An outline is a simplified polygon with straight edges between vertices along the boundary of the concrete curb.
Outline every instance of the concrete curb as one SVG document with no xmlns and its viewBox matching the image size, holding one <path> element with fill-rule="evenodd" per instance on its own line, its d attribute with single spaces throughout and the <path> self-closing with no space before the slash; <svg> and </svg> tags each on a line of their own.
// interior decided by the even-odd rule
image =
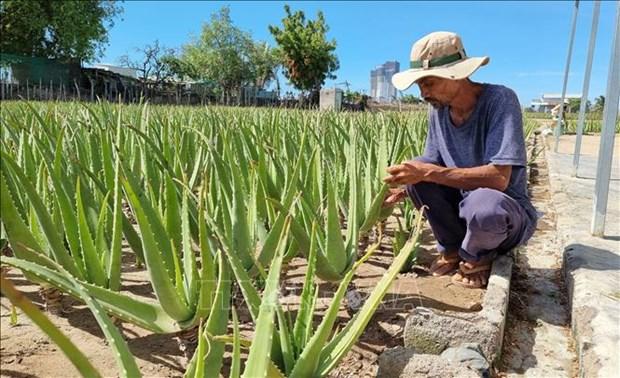
<svg viewBox="0 0 620 378">
<path fill-rule="evenodd" d="M 620 311 L 620 298 L 602 295 L 600 291 L 613 293 L 613 288 L 609 287 L 608 282 L 597 282 L 601 278 L 594 265 L 600 256 L 592 256 L 592 250 L 582 247 L 570 246 L 564 249 L 563 269 L 568 292 L 571 315 L 571 328 L 576 347 L 579 370 L 578 375 L 582 377 L 604 377 L 620 375 L 619 359 L 617 354 L 620 344 L 618 328 L 610 330 L 609 326 L 615 324 L 616 328 L 620 322 L 618 315 Z M 620 275 L 616 274 L 614 280 L 620 279 Z M 620 291 L 615 294 L 620 296 Z"/>
<path fill-rule="evenodd" d="M 379 358 L 379 369 L 376 377 L 385 378 L 399 377 L 406 378 L 416 377 L 439 378 L 451 377 L 468 378 L 475 378 L 480 376 L 478 373 L 470 368 L 466 364 L 452 362 L 438 355 L 428 354 L 417 354 L 414 349 L 399 346 L 385 351 Z"/>
<path fill-rule="evenodd" d="M 598 238 L 591 235 L 589 229 L 590 212 L 594 189 L 594 180 L 572 178 L 565 171 L 572 157 L 560 154 L 555 154 L 545 147 L 545 155 L 548 165 L 552 198 L 557 214 L 559 246 L 563 250 L 562 269 L 567 288 L 571 321 L 572 336 L 575 342 L 580 377 L 603 377 L 620 376 L 620 358 L 618 354 L 620 347 L 620 253 L 618 240 Z M 620 230 L 617 208 L 610 204 L 618 202 L 617 185 L 615 191 L 610 188 L 607 222 L 607 230 Z M 594 172 L 596 157 L 582 156 L 580 166 L 582 171 Z"/>
<path fill-rule="evenodd" d="M 414 309 L 407 319 L 403 334 L 404 342 L 404 348 L 400 347 L 388 350 L 379 358 L 379 369 L 378 376 L 385 377 L 400 377 L 423 376 L 426 368 L 430 365 L 434 366 L 439 354 L 449 347 L 458 347 L 464 344 L 473 343 L 478 344 L 486 361 L 494 362 L 498 360 L 501 352 L 504 331 L 506 320 L 510 288 L 510 281 L 514 262 L 512 255 L 503 255 L 494 260 L 488 285 L 483 299 L 482 310 L 477 313 L 461 313 L 433 310 L 421 307 Z M 453 375 L 453 366 L 447 363 L 445 368 L 439 376 L 443 377 L 462 376 L 464 370 L 458 370 L 461 375 Z M 519 252 L 518 248 L 512 252 L 513 255 Z"/>
</svg>

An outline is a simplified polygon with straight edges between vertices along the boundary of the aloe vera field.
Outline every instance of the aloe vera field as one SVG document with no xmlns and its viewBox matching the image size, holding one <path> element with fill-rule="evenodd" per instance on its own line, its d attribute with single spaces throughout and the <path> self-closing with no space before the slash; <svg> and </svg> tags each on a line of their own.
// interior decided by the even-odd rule
<svg viewBox="0 0 620 378">
<path fill-rule="evenodd" d="M 2 151 L 1 192 L 3 268 L 4 275 L 38 287 L 40 295 L 25 296 L 3 278 L 3 295 L 11 300 L 11 324 L 19 323 L 27 316 L 54 342 L 82 376 L 117 375 L 131 377 L 154 374 L 141 371 L 128 341 L 132 334 L 174 336 L 185 355 L 174 376 L 329 376 L 361 337 L 395 279 L 414 264 L 422 230 L 420 217 L 408 201 L 389 208 L 381 207 L 388 188 L 382 181 L 387 166 L 420 154 L 425 143 L 426 113 L 343 113 L 241 108 L 61 103 L 5 102 L 2 107 Z M 98 323 L 99 349 L 108 349 L 115 358 L 115 370 L 101 370 L 97 363 L 49 320 L 54 316 L 64 317 L 77 309 Z M 351 284 L 362 266 L 377 254 L 385 255 L 385 268 L 371 280 L 365 300 L 343 321 L 342 313 Z M 286 279 L 298 282 L 294 301 L 286 300 Z M 145 279 L 142 292 L 129 290 L 135 273 Z"/>
<path fill-rule="evenodd" d="M 3 294 L 3 314 L 11 314 L 3 326 L 3 345 L 19 342 L 19 324 L 28 319 L 67 356 L 56 356 L 55 364 L 84 376 L 305 377 L 339 375 L 344 372 L 368 370 L 382 349 L 394 343 L 391 323 L 415 306 L 445 302 L 462 311 L 477 311 L 482 290 L 441 289 L 445 298 L 432 299 L 430 283 L 414 273 L 430 234 L 409 200 L 387 208 L 382 205 L 388 188 L 382 181 L 387 166 L 422 154 L 427 126 L 426 112 L 344 113 L 257 108 L 193 107 L 139 105 L 20 102 L 3 102 L 1 194 Z M 150 354 L 174 355 L 170 370 L 153 367 L 166 364 L 144 356 Z M 362 352 L 351 352 L 361 338 L 375 348 L 369 357 Z M 79 329 L 90 329 L 96 344 L 84 347 Z M 3 364 L 19 359 L 19 353 L 4 352 Z M 113 363 L 99 361 L 101 353 L 113 356 Z M 526 121 L 527 135 L 536 123 Z M 446 286 L 438 278 L 431 285 Z M 153 342 L 143 351 L 138 345 Z"/>
</svg>

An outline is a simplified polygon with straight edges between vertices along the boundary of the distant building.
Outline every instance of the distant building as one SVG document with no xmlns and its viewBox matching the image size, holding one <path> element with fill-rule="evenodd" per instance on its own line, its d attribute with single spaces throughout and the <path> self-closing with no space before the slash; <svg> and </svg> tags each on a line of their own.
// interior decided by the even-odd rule
<svg viewBox="0 0 620 378">
<path fill-rule="evenodd" d="M 549 113 L 560 104 L 562 98 L 561 94 L 543 94 L 540 99 L 533 99 L 530 104 L 530 107 L 533 111 Z M 564 104 L 568 104 L 570 99 L 581 99 L 581 94 L 565 94 Z"/>
<path fill-rule="evenodd" d="M 320 110 L 333 110 L 338 111 L 341 109 L 343 96 L 343 91 L 338 88 L 325 88 L 320 91 L 320 99 L 319 106 Z"/>
<path fill-rule="evenodd" d="M 376 66 L 375 69 L 371 70 L 371 90 L 370 95 L 373 100 L 380 102 L 391 102 L 395 100 L 397 95 L 397 90 L 392 84 L 391 79 L 394 74 L 399 72 L 400 68 L 399 62 L 395 61 L 389 61 L 381 65 Z"/>
</svg>

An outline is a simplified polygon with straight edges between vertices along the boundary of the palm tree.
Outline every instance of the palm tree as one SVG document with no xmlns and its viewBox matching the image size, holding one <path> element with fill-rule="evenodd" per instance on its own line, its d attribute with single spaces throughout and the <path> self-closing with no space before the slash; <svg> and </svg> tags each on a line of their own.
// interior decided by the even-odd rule
<svg viewBox="0 0 620 378">
<path fill-rule="evenodd" d="M 593 111 L 598 112 L 602 112 L 604 108 L 605 101 L 605 97 L 601 95 L 595 98 L 595 103 L 593 109 Z"/>
</svg>

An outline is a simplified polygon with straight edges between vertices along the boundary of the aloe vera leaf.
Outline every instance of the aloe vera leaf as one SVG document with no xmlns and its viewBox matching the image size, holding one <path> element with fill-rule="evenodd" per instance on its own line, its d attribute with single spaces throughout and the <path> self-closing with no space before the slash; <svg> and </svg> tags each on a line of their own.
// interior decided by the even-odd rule
<svg viewBox="0 0 620 378">
<path fill-rule="evenodd" d="M 240 343 L 239 323 L 236 311 L 234 307 L 232 307 L 233 336 L 233 349 L 231 359 L 231 365 L 229 377 L 232 378 L 239 378 L 240 376 L 241 361 L 240 348 L 241 348 Z"/>
<path fill-rule="evenodd" d="M 371 319 L 385 294 L 400 271 L 402 267 L 417 247 L 422 229 L 421 224 L 422 219 L 421 214 L 418 214 L 418 220 L 415 233 L 412 237 L 404 246 L 395 258 L 388 270 L 377 284 L 359 312 L 349 322 L 346 327 L 335 336 L 323 349 L 318 360 L 320 361 L 319 371 L 321 376 L 326 376 L 346 354 L 355 343 L 364 330 L 366 326 Z"/>
<path fill-rule="evenodd" d="M 337 290 L 333 297 L 330 305 L 323 316 L 323 318 L 317 329 L 308 342 L 298 359 L 294 369 L 291 373 L 291 377 L 307 377 L 317 375 L 320 360 L 315 357 L 320 354 L 330 335 L 334 324 L 337 318 L 338 311 L 343 300 L 347 289 L 358 267 L 367 260 L 378 247 L 380 241 L 369 247 L 365 255 L 354 264 L 341 281 Z"/>
<path fill-rule="evenodd" d="M 195 305 L 198 295 L 198 274 L 194 252 L 192 248 L 190 224 L 189 218 L 188 199 L 187 193 L 185 190 L 182 200 L 182 210 L 181 221 L 182 237 L 183 267 L 183 283 L 187 301 L 191 308 Z"/>
<path fill-rule="evenodd" d="M 81 300 L 85 302 L 93 314 L 106 338 L 108 342 L 112 347 L 114 351 L 114 356 L 119 367 L 120 375 L 128 378 L 141 377 L 137 364 L 123 337 L 114 324 L 106 314 L 102 305 L 91 297 L 87 291 L 79 284 L 75 278 L 68 276 L 69 281 L 71 281 Z"/>
<path fill-rule="evenodd" d="M 109 287 L 109 283 L 107 283 L 107 274 L 106 270 L 109 265 L 110 256 L 110 252 L 107 240 L 107 235 L 109 235 L 108 224 L 109 221 L 108 216 L 108 209 L 107 202 L 112 192 L 110 191 L 104 198 L 102 204 L 97 224 L 94 243 L 96 248 L 96 250 L 99 255 L 100 264 L 105 276 L 106 287 Z"/>
<path fill-rule="evenodd" d="M 278 303 L 278 289 L 279 279 L 284 251 L 286 230 L 285 228 L 281 236 L 278 250 L 270 268 L 265 287 L 256 324 L 256 328 L 253 342 L 251 346 L 243 376 L 253 378 L 266 376 L 269 364 L 274 330 L 274 317 Z"/>
<path fill-rule="evenodd" d="M 303 155 L 301 151 L 300 153 L 292 173 L 288 178 L 289 181 L 285 190 L 283 197 L 281 209 L 269 234 L 261 250 L 258 255 L 257 260 L 264 266 L 268 265 L 273 257 L 278 236 L 284 223 L 284 219 L 288 215 L 296 193 L 296 185 L 300 171 Z M 305 132 L 304 134 L 304 140 L 302 143 L 302 152 L 305 143 Z"/>
<path fill-rule="evenodd" d="M 147 146 L 151 147 L 151 152 L 153 152 L 156 158 L 155 162 L 173 176 L 174 172 L 168 163 L 160 148 L 155 143 L 149 136 L 139 129 L 131 125 L 127 124 L 126 127 L 132 130 L 145 141 Z"/>
<path fill-rule="evenodd" d="M 90 362 L 87 358 L 73 342 L 59 329 L 25 296 L 14 287 L 11 282 L 3 277 L 0 277 L 0 287 L 2 292 L 13 304 L 21 309 L 41 330 L 45 332 L 48 336 L 60 349 L 83 377 L 101 377 L 101 375 Z"/>
<path fill-rule="evenodd" d="M 364 222 L 359 230 L 360 234 L 364 234 L 367 232 L 378 222 L 380 213 L 382 209 L 382 206 L 389 189 L 389 185 L 384 184 L 376 195 L 372 201 Z"/>
<path fill-rule="evenodd" d="M 214 249 L 211 245 L 212 243 L 208 235 L 206 222 L 204 218 L 204 205 L 205 193 L 204 188 L 201 197 L 201 205 L 199 211 L 199 233 L 200 255 L 201 260 L 200 277 L 198 281 L 198 297 L 193 317 L 190 321 L 190 325 L 185 326 L 183 322 L 179 323 L 185 328 L 197 324 L 202 318 L 206 318 L 211 308 L 214 299 L 217 276 L 214 261 Z"/>
<path fill-rule="evenodd" d="M 189 362 L 186 368 L 186 370 L 183 376 L 185 378 L 201 378 L 205 377 L 204 372 L 204 360 L 207 352 L 208 346 L 208 341 L 204 335 L 203 324 L 202 319 L 199 324 L 198 337 L 198 343 L 197 348 Z"/>
<path fill-rule="evenodd" d="M 312 329 L 312 312 L 313 314 L 312 299 L 314 296 L 314 288 L 313 281 L 315 273 L 317 247 L 316 244 L 317 243 L 316 232 L 317 223 L 314 221 L 313 226 L 310 250 L 307 261 L 308 261 L 307 270 L 304 280 L 304 284 L 300 298 L 300 307 L 294 324 L 293 337 L 298 355 L 306 345 L 307 339 L 306 337 L 308 328 Z M 308 318 L 310 318 L 310 322 L 308 325 Z"/>
<path fill-rule="evenodd" d="M 165 179 L 164 184 L 165 190 L 166 206 L 165 211 L 166 231 L 171 238 L 174 246 L 173 251 L 181 251 L 181 243 L 182 237 L 180 225 L 181 225 L 180 206 L 178 199 L 177 191 L 174 183 L 169 174 L 165 174 Z"/>
<path fill-rule="evenodd" d="M 328 185 L 327 200 L 327 234 L 325 250 L 325 256 L 331 268 L 337 272 L 343 272 L 348 264 L 348 257 L 342 237 L 338 212 L 335 197 L 333 185 Z"/>
<path fill-rule="evenodd" d="M 268 233 L 264 243 L 257 257 L 257 261 L 263 266 L 268 266 L 271 261 L 276 250 L 279 238 L 290 210 L 283 210 L 285 209 L 289 209 L 293 201 L 293 197 L 291 194 L 290 199 L 287 193 L 286 202 L 279 213 L 274 224 Z M 252 273 L 256 270 L 252 269 Z"/>
<path fill-rule="evenodd" d="M 28 224 L 30 231 L 37 243 L 41 246 L 44 253 L 49 256 L 51 255 L 51 248 L 39 223 L 36 216 L 36 211 L 30 203 L 28 214 Z"/>
<path fill-rule="evenodd" d="M 106 277 L 100 262 L 99 257 L 86 220 L 86 213 L 81 196 L 80 183 L 78 178 L 76 190 L 76 203 L 78 223 L 78 227 L 81 249 L 83 252 L 85 268 L 88 275 L 88 281 L 102 287 L 107 287 L 107 282 Z"/>
<path fill-rule="evenodd" d="M 296 240 L 302 253 L 307 256 L 309 252 L 310 244 L 310 238 L 307 231 L 302 225 L 298 219 L 298 217 L 292 217 L 290 223 L 290 229 L 293 236 Z M 287 211 L 285 207 L 276 200 L 270 199 L 271 202 L 278 211 L 283 212 Z"/>
<path fill-rule="evenodd" d="M 88 281 L 93 283 L 98 286 L 107 287 L 107 283 L 106 276 L 103 270 L 99 256 L 86 219 L 86 212 L 82 198 L 80 187 L 80 181 L 78 178 L 76 190 L 76 202 L 78 225 L 78 234 L 80 238 L 80 245 L 84 258 L 84 264 L 88 277 Z"/>
<path fill-rule="evenodd" d="M 241 261 L 231 248 L 226 242 L 221 229 L 206 213 L 205 218 L 207 219 L 221 244 L 221 248 L 224 252 L 237 281 L 248 307 L 252 319 L 257 323 L 261 301 L 258 291 L 253 285 L 249 275 L 245 269 Z M 272 359 L 278 363 L 280 362 L 279 343 L 279 339 L 276 334 L 273 341 Z M 288 226 L 283 231 L 288 232 Z M 284 234 L 281 238 L 287 238 Z"/>
<path fill-rule="evenodd" d="M 112 238 L 110 248 L 110 255 L 109 264 L 105 267 L 108 280 L 108 286 L 111 290 L 116 291 L 120 290 L 121 282 L 121 269 L 122 247 L 122 215 L 121 198 L 122 196 L 120 178 L 120 164 L 117 159 L 113 181 L 113 215 Z M 106 207 L 106 204 L 101 205 Z"/>
<path fill-rule="evenodd" d="M 231 215 L 232 225 L 232 231 L 231 240 L 233 249 L 240 258 L 246 270 L 248 270 L 253 266 L 252 251 L 250 237 L 249 226 L 247 220 L 247 214 L 245 205 L 242 181 L 237 170 L 231 166 L 232 170 L 233 185 L 232 192 L 232 211 Z"/>
<path fill-rule="evenodd" d="M 15 255 L 21 259 L 26 259 L 44 265 L 47 258 L 43 252 L 41 247 L 32 234 L 18 213 L 12 196 L 7 187 L 4 175 L 0 173 L 0 194 L 2 199 L 0 202 L 0 218 L 9 243 Z M 28 280 L 33 280 L 33 277 L 27 276 Z"/>
<path fill-rule="evenodd" d="M 181 302 L 187 306 L 189 312 L 192 314 L 193 310 L 187 301 L 187 294 L 186 296 L 184 281 L 181 264 L 180 260 L 176 252 L 174 254 L 173 252 L 174 272 L 175 276 L 174 280 L 174 284 L 176 291 L 178 297 Z M 173 242 L 171 239 L 170 244 L 172 249 L 174 250 Z"/>
<path fill-rule="evenodd" d="M 106 133 L 102 135 L 102 140 L 101 151 L 103 158 L 102 160 L 104 180 L 108 189 L 113 188 L 114 184 L 115 170 L 113 164 L 115 160 L 112 151 L 112 145 L 110 135 Z"/>
<path fill-rule="evenodd" d="M 227 244 L 222 231 L 218 225 L 205 213 L 205 217 L 209 222 L 211 227 L 220 242 L 222 251 L 224 251 L 237 282 L 241 290 L 253 320 L 256 321 L 258 316 L 261 301 L 257 290 L 253 285 L 249 275 L 238 256 L 234 252 L 231 248 L 231 246 Z"/>
<path fill-rule="evenodd" d="M 91 295 L 97 299 L 108 312 L 130 323 L 135 324 L 150 331 L 158 333 L 172 333 L 180 330 L 176 322 L 164 312 L 161 306 L 140 301 L 117 292 L 84 282 L 80 282 Z M 22 270 L 26 274 L 36 278 L 36 282 L 45 282 L 79 299 L 78 293 L 72 287 L 66 278 L 55 270 L 56 263 L 46 257 L 43 257 L 27 248 L 25 259 L 2 256 L 1 262 Z M 32 255 L 40 258 L 35 263 Z"/>
<path fill-rule="evenodd" d="M 285 313 L 281 305 L 276 306 L 276 316 L 278 323 L 278 327 L 277 331 L 279 336 L 279 349 L 281 352 L 282 359 L 285 372 L 290 373 L 294 367 L 295 355 L 295 351 L 294 342 L 292 338 L 292 327 L 290 319 L 290 312 Z"/>
<path fill-rule="evenodd" d="M 172 253 L 169 242 L 161 241 L 164 236 L 163 226 L 159 223 L 160 234 L 156 236 L 152 227 L 158 224 L 159 220 L 148 202 L 142 197 L 138 196 L 134 190 L 134 186 L 128 180 L 123 182 L 128 199 L 131 204 L 140 226 L 146 265 L 148 270 L 155 293 L 162 306 L 167 313 L 176 320 L 181 321 L 189 319 L 192 315 L 190 310 L 184 302 L 184 298 L 180 297 L 173 282 L 174 278 L 174 260 L 171 269 L 166 266 L 164 255 L 168 254 L 170 259 L 173 259 Z"/>
<path fill-rule="evenodd" d="M 226 333 L 227 327 L 231 296 L 231 286 L 230 273 L 228 264 L 223 256 L 219 253 L 218 257 L 219 277 L 216 292 L 216 297 L 213 304 L 212 309 L 206 324 L 206 332 L 210 335 L 221 335 Z M 205 367 L 205 377 L 213 377 L 218 376 L 223 363 L 224 343 L 213 340 L 209 340 L 209 349 L 207 354 L 204 359 Z"/>
<path fill-rule="evenodd" d="M 80 245 L 77 215 L 72 206 L 70 197 L 66 191 L 65 187 L 60 180 L 55 174 L 50 173 L 50 177 L 54 186 L 56 196 L 56 200 L 58 204 L 62 218 L 65 231 L 64 233 L 70 248 L 72 255 L 76 260 L 76 266 L 81 271 L 82 277 L 86 277 L 86 272 L 84 263 L 84 259 Z"/>
<path fill-rule="evenodd" d="M 4 161 L 4 166 L 9 168 L 18 179 L 23 190 L 25 190 L 36 214 L 38 220 L 44 232 L 46 238 L 50 246 L 54 258 L 73 275 L 79 278 L 83 278 L 79 270 L 76 265 L 75 261 L 69 254 L 60 238 L 60 234 L 54 225 L 43 203 L 30 182 L 24 175 L 21 170 L 8 155 L 2 152 L 2 157 Z"/>
<path fill-rule="evenodd" d="M 4 256 L 1 256 L 0 261 L 27 271 L 41 279 L 55 282 L 61 285 L 63 290 L 80 299 L 85 302 L 95 317 L 108 341 L 115 351 L 114 355 L 123 377 L 139 377 L 141 376 L 134 359 L 125 342 L 118 330 L 110 320 L 104 311 L 105 307 L 96 300 L 93 299 L 87 289 L 82 285 L 88 285 L 78 281 L 67 272 L 64 268 L 54 261 L 47 259 L 47 263 L 53 266 L 54 270 L 32 262 Z M 100 287 L 99 290 L 106 290 L 113 294 L 119 294 Z M 97 286 L 89 285 L 93 288 L 97 288 Z"/>
<path fill-rule="evenodd" d="M 351 128 L 350 133 L 350 143 L 351 151 L 348 157 L 349 157 L 347 170 L 349 187 L 349 204 L 347 218 L 347 245 L 349 249 L 349 252 L 353 254 L 357 252 L 357 247 L 359 235 L 360 218 L 361 214 L 359 207 L 361 203 L 359 199 L 358 181 L 359 181 L 358 168 L 357 139 L 357 133 L 355 128 Z"/>
</svg>

